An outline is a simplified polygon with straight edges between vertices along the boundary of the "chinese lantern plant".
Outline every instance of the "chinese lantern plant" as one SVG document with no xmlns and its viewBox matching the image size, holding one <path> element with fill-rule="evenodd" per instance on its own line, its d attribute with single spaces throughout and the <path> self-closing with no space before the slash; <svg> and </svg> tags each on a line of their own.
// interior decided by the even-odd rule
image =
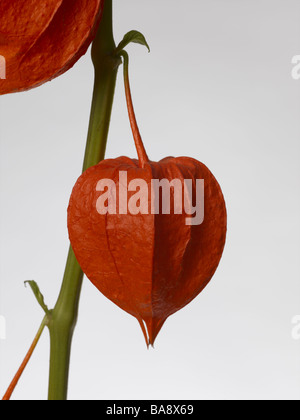
<svg viewBox="0 0 300 420">
<path fill-rule="evenodd" d="M 73 190 L 68 211 L 68 226 L 71 243 L 76 256 L 85 274 L 102 293 L 123 309 L 137 318 L 142 328 L 147 344 L 153 345 L 156 337 L 167 318 L 193 300 L 203 289 L 211 279 L 219 263 L 223 251 L 226 234 L 226 208 L 221 189 L 215 178 L 206 166 L 192 158 L 185 157 L 164 159 L 158 163 L 150 161 L 146 153 L 135 118 L 128 77 L 128 54 L 122 50 L 124 61 L 124 73 L 126 96 L 130 120 L 139 160 L 122 157 L 102 161 L 84 172 L 77 182 Z M 204 180 L 205 213 L 204 220 L 196 224 L 188 223 L 185 213 L 177 214 L 174 208 L 170 214 L 151 214 L 151 204 L 148 199 L 151 195 L 153 179 L 170 181 L 179 180 L 183 186 L 186 179 L 191 177 L 193 198 L 197 195 L 197 180 Z M 128 214 L 127 201 L 125 207 L 122 196 L 115 199 L 115 207 L 110 215 L 109 208 L 97 210 L 97 203 L 99 199 L 99 181 L 107 179 L 124 191 L 124 186 L 120 180 L 120 174 L 125 175 L 128 181 L 142 185 L 141 181 L 148 187 L 138 194 L 138 200 L 143 200 L 147 203 L 132 214 Z M 106 194 L 107 200 L 112 192 Z M 116 210 L 122 206 L 121 212 Z"/>
<path fill-rule="evenodd" d="M 45 327 L 50 331 L 50 345 L 49 400 L 63 400 L 67 398 L 69 363 L 73 332 L 76 324 L 83 272 L 101 292 L 120 307 L 137 318 L 142 328 L 147 345 L 152 344 L 167 318 L 186 305 L 198 295 L 211 279 L 221 259 L 226 237 L 226 210 L 221 188 L 209 169 L 197 160 L 187 157 L 162 159 L 159 163 L 150 161 L 144 147 L 135 118 L 128 77 L 128 56 L 124 49 L 131 41 L 148 46 L 143 35 L 135 31 L 130 31 L 116 48 L 112 30 L 112 0 L 50 0 L 44 1 L 2 0 L 0 7 L 0 44 L 7 61 L 7 80 L 0 81 L 0 94 L 23 91 L 48 81 L 68 70 L 86 50 L 92 41 L 92 56 L 95 72 L 95 80 L 90 121 L 82 174 L 73 189 L 68 210 L 68 228 L 71 243 L 60 293 L 53 309 L 49 310 L 35 281 L 28 282 L 45 314 L 43 321 L 29 351 L 3 399 L 9 399 Z M 192 183 L 192 192 L 196 194 L 198 178 L 204 180 L 204 222 L 197 225 L 185 223 L 186 214 L 177 214 L 173 206 L 170 214 L 99 214 L 96 203 L 99 198 L 98 182 L 105 178 L 118 183 L 117 175 L 121 172 L 126 173 L 129 180 L 140 179 L 145 182 L 150 193 L 152 179 L 181 180 L 190 179 Z M 115 86 L 118 68 L 123 59 L 125 90 L 130 121 L 139 159 L 120 158 L 104 160 Z"/>
</svg>

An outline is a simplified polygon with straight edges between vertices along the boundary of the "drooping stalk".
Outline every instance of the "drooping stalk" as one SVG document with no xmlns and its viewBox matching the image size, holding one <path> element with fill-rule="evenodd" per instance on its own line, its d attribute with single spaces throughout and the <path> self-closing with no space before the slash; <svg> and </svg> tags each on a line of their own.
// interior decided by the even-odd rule
<svg viewBox="0 0 300 420">
<path fill-rule="evenodd" d="M 83 170 L 95 165 L 104 158 L 110 121 L 112 107 L 118 67 L 121 62 L 120 58 L 113 55 L 115 47 L 112 24 L 112 0 L 105 0 L 103 15 L 97 34 L 92 47 L 92 55 L 95 71 L 95 79 L 90 121 Z M 70 356 L 72 339 L 77 320 L 78 310 L 83 274 L 71 247 L 70 247 L 61 290 L 56 304 L 53 310 L 49 325 L 50 337 L 50 364 L 48 400 L 66 400 L 67 396 Z"/>
<path fill-rule="evenodd" d="M 124 60 L 123 66 L 124 82 L 127 106 L 130 123 L 139 159 L 140 167 L 143 168 L 148 161 L 149 163 L 149 159 L 146 152 L 141 136 L 136 119 L 132 98 L 129 77 L 129 58 L 128 54 L 124 49 L 118 54 L 123 57 L 123 62 Z"/>
</svg>

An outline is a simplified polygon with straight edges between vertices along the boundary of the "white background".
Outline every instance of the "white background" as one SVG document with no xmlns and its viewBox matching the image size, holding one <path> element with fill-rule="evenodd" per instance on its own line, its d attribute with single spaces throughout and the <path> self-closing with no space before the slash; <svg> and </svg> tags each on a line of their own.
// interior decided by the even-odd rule
<svg viewBox="0 0 300 420">
<path fill-rule="evenodd" d="M 300 4 L 298 0 L 151 0 L 115 0 L 115 38 L 118 43 L 128 30 L 137 29 L 144 33 L 151 47 L 151 55 L 142 46 L 130 45 L 132 91 L 140 128 L 150 159 L 157 160 L 169 155 L 187 155 L 202 161 L 212 170 L 222 187 L 227 203 L 229 220 L 227 245 L 219 268 L 211 283 L 195 301 L 169 319 L 158 337 L 155 350 L 147 350 L 137 321 L 107 300 L 85 279 L 83 288 L 78 325 L 75 332 L 71 363 L 69 399 L 300 399 L 300 341 L 292 338 L 292 318 L 300 313 L 300 103 L 299 96 L 300 82 L 291 78 L 292 56 L 300 54 Z M 88 124 L 93 78 L 91 61 L 88 53 L 72 70 L 58 79 L 30 92 L 0 97 L 0 315 L 6 318 L 6 340 L 0 340 L 0 393 L 3 394 L 35 335 L 43 315 L 29 288 L 24 288 L 23 280 L 33 279 L 37 281 L 50 308 L 54 305 L 60 288 L 68 246 L 66 211 L 71 190 L 80 173 Z M 14 394 L 15 399 L 47 399 L 49 340 L 46 330 L 36 351 Z M 128 120 L 120 70 L 118 79 L 106 157 L 136 156 Z"/>
</svg>

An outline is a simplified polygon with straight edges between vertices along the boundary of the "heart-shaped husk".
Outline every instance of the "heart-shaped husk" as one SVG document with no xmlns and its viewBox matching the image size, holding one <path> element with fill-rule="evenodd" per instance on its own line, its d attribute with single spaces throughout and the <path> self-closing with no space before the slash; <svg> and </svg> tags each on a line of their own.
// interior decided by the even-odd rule
<svg viewBox="0 0 300 420">
<path fill-rule="evenodd" d="M 144 322 L 147 328 L 146 342 L 153 345 L 158 332 L 167 318 L 193 300 L 210 281 L 221 259 L 226 237 L 226 211 L 224 199 L 218 183 L 206 166 L 196 160 L 186 157 L 165 159 L 159 163 L 149 162 L 141 169 L 138 161 L 122 157 L 114 160 L 106 160 L 89 169 L 78 179 L 71 196 L 68 212 L 68 225 L 70 240 L 76 256 L 85 274 L 104 295 L 124 310 L 137 318 L 141 325 L 145 335 Z M 195 189 L 196 179 L 204 179 L 204 193 L 205 199 L 203 224 L 197 225 L 186 225 L 188 215 L 184 214 L 174 214 L 174 194 L 171 189 L 170 200 L 170 214 L 151 214 L 151 203 L 149 199 L 148 214 L 112 214 L 100 215 L 96 208 L 100 194 L 97 188 L 98 180 L 109 179 L 113 181 L 119 191 L 120 172 L 127 173 L 128 185 L 134 179 L 141 179 L 146 182 L 149 198 L 151 194 L 151 179 L 182 180 L 193 179 L 193 197 L 196 193 Z M 133 192 L 128 194 L 128 201 L 134 196 Z M 115 208 L 119 208 L 118 194 Z"/>
</svg>

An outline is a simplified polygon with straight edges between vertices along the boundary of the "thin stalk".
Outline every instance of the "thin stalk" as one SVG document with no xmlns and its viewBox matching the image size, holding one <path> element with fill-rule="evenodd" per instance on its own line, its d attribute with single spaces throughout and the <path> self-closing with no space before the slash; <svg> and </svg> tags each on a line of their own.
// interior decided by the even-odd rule
<svg viewBox="0 0 300 420">
<path fill-rule="evenodd" d="M 146 152 L 141 136 L 136 119 L 132 98 L 130 85 L 129 78 L 129 57 L 127 52 L 124 50 L 120 52 L 119 51 L 119 55 L 123 57 L 123 69 L 125 92 L 126 98 L 129 118 L 132 131 L 138 155 L 140 167 L 143 168 L 148 161 L 149 163 L 149 159 Z"/>
<path fill-rule="evenodd" d="M 104 158 L 111 115 L 113 101 L 118 68 L 121 61 L 119 57 L 114 57 L 115 44 L 113 36 L 112 19 L 112 0 L 105 0 L 105 4 L 102 19 L 92 47 L 92 55 L 95 71 L 95 80 L 89 128 L 83 168 L 84 171 L 90 167 L 98 163 Z M 67 396 L 69 369 L 72 339 L 77 320 L 79 303 L 83 277 L 82 271 L 70 246 L 61 290 L 56 304 L 53 310 L 51 320 L 49 324 L 50 338 L 50 366 L 48 400 L 66 400 Z"/>
<path fill-rule="evenodd" d="M 4 401 L 10 400 L 10 399 L 15 388 L 19 380 L 29 361 L 37 345 L 45 327 L 47 324 L 48 318 L 47 314 L 43 320 L 35 337 L 24 359 L 17 372 L 7 390 L 3 398 L 1 399 Z"/>
</svg>

